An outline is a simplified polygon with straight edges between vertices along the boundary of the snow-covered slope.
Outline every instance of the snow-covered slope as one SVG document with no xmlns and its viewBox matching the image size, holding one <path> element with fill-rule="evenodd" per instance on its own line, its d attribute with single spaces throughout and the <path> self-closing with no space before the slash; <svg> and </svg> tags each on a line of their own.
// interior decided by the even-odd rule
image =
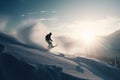
<svg viewBox="0 0 120 80">
<path fill-rule="evenodd" d="M 80 80 L 86 79 L 89 80 L 119 80 L 120 78 L 120 71 L 102 62 L 96 60 L 84 58 L 81 57 L 73 59 L 66 58 L 58 56 L 55 55 L 50 52 L 42 47 L 36 48 L 35 47 L 31 45 L 31 47 L 29 46 L 30 44 L 29 45 L 23 44 L 19 42 L 15 39 L 9 36 L 9 35 L 5 35 L 7 36 L 3 36 L 0 40 L 0 44 L 1 43 L 6 46 L 6 48 L 4 52 L 4 54 L 8 54 L 12 55 L 19 60 L 28 64 L 32 66 L 36 69 L 40 69 L 38 68 L 42 65 L 46 66 L 44 65 L 55 66 L 61 68 L 63 73 L 69 75 L 73 76 L 72 78 L 69 78 L 69 80 L 73 80 L 73 78 L 74 76 L 74 80 L 78 80 L 75 78 L 77 78 Z M 62 80 L 66 80 L 64 79 L 62 78 Z M 2 33 L 0 36 L 3 35 Z M 40 76 L 42 75 L 37 74 Z M 16 43 L 13 42 L 16 41 Z M 10 41 L 9 39 L 10 37 Z M 113 76 L 112 74 L 113 72 Z M 60 78 L 59 80 L 61 80 Z"/>
<path fill-rule="evenodd" d="M 102 62 L 98 60 L 86 58 L 78 57 L 74 59 L 73 60 L 81 66 L 85 67 L 91 71 L 91 72 L 105 80 L 119 80 L 120 78 L 120 70 L 117 69 L 111 66 L 106 63 Z"/>
</svg>

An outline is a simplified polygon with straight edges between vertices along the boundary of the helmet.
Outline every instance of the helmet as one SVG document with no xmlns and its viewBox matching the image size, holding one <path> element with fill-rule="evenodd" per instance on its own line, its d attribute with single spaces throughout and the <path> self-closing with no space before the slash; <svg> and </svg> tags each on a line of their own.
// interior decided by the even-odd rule
<svg viewBox="0 0 120 80">
<path fill-rule="evenodd" d="M 52 35 L 51 31 L 49 34 Z"/>
</svg>

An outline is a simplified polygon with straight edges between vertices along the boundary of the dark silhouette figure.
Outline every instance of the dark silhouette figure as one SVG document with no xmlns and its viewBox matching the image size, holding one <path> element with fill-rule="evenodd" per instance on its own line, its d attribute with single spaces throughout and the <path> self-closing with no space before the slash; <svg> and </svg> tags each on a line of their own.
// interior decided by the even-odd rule
<svg viewBox="0 0 120 80">
<path fill-rule="evenodd" d="M 48 44 L 48 48 L 52 48 L 53 46 L 52 42 L 53 40 L 51 38 L 52 33 L 51 32 L 45 36 L 46 41 Z"/>
</svg>

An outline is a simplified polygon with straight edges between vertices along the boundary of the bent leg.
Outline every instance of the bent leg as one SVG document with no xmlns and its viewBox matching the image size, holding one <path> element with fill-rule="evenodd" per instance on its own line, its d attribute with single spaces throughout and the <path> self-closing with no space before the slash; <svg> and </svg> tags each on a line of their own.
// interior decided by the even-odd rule
<svg viewBox="0 0 120 80">
<path fill-rule="evenodd" d="M 48 41 L 48 45 L 49 43 L 48 48 L 52 48 L 53 46 L 51 41 Z"/>
</svg>

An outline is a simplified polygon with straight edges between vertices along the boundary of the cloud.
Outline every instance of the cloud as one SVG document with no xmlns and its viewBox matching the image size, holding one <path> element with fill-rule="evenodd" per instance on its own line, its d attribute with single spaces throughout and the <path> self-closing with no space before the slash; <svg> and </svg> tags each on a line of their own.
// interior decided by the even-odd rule
<svg viewBox="0 0 120 80">
<path fill-rule="evenodd" d="M 3 31 L 4 31 L 7 26 L 9 19 L 8 17 L 4 16 L 0 16 L 0 30 Z"/>
<path fill-rule="evenodd" d="M 103 19 L 78 19 L 74 20 L 71 22 L 67 22 L 57 26 L 58 25 L 56 25 L 58 29 L 55 31 L 57 32 L 61 31 L 61 33 L 69 34 L 67 35 L 70 36 L 72 35 L 76 37 L 79 35 L 86 29 L 93 31 L 96 35 L 100 36 L 104 36 L 109 34 L 119 29 L 120 29 L 119 25 L 120 27 L 120 17 L 108 16 L 110 17 L 101 18 Z"/>
<path fill-rule="evenodd" d="M 57 21 L 57 18 L 56 17 L 53 17 L 49 18 L 40 18 L 41 21 Z"/>
<path fill-rule="evenodd" d="M 39 11 L 42 13 L 46 13 L 48 11 Z"/>
<path fill-rule="evenodd" d="M 51 11 L 51 13 L 56 13 L 58 11 Z"/>
<path fill-rule="evenodd" d="M 32 16 L 37 15 L 39 16 L 40 14 L 40 16 L 45 14 L 49 14 L 47 15 L 52 14 L 54 14 L 58 11 L 52 10 L 45 10 L 47 11 L 43 10 L 39 11 L 34 11 L 34 12 L 30 10 L 30 11 L 27 12 L 20 15 L 21 17 L 28 16 L 34 15 Z M 45 20 L 50 20 L 52 18 L 48 18 Z M 43 20 L 42 18 L 41 20 Z M 44 17 L 44 19 L 45 19 L 45 18 Z"/>
<path fill-rule="evenodd" d="M 39 11 L 42 13 L 56 13 L 58 11 L 52 10 L 48 10 L 50 11 L 46 10 L 47 11 L 44 10 Z"/>
<path fill-rule="evenodd" d="M 24 14 L 20 15 L 23 17 L 26 15 Z"/>
</svg>

